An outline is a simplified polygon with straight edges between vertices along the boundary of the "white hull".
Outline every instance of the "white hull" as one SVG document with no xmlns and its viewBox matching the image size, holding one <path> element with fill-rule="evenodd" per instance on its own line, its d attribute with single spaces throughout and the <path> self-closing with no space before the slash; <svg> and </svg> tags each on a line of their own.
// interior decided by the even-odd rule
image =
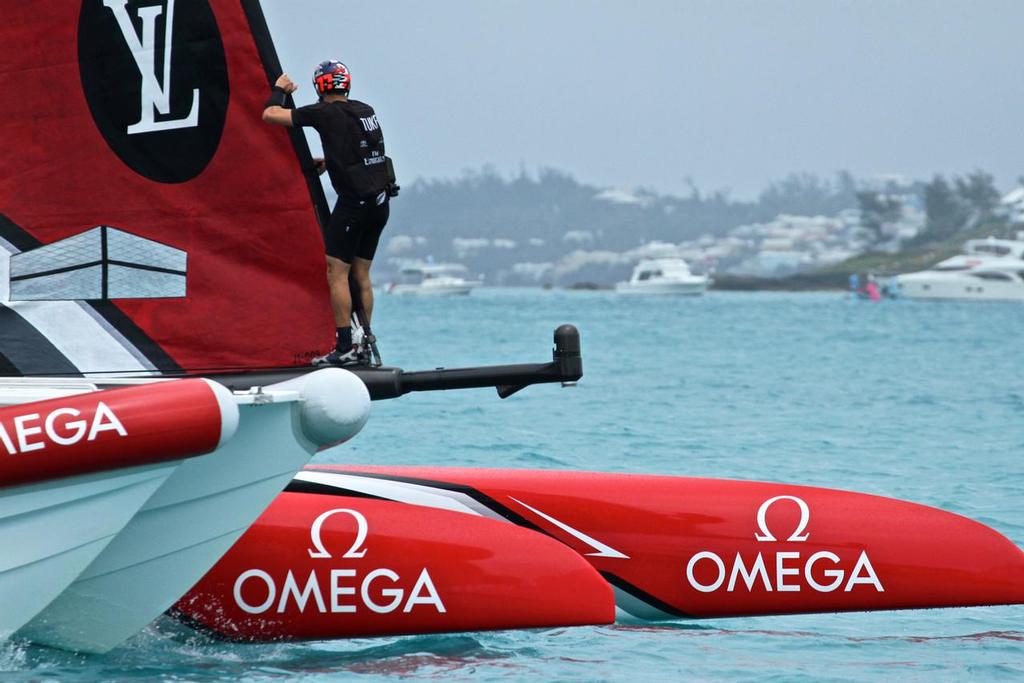
<svg viewBox="0 0 1024 683">
<path fill-rule="evenodd" d="M 914 299 L 938 299 L 972 301 L 1024 301 L 1024 241 L 988 238 L 969 240 L 964 244 L 964 253 L 946 259 L 927 270 L 897 276 L 901 296 Z"/>
<path fill-rule="evenodd" d="M 653 282 L 649 281 L 640 283 L 624 282 L 616 284 L 616 292 L 626 294 L 665 295 L 672 295 L 695 296 L 703 294 L 710 283 L 705 279 L 700 281 L 688 282 Z"/>
<path fill-rule="evenodd" d="M 89 566 L 125 527 L 136 513 L 177 468 L 181 461 L 171 461 L 160 464 L 117 470 L 7 488 L 0 492 L 0 638 L 9 636 L 37 616 Z"/>
<path fill-rule="evenodd" d="M 1018 282 L 1006 281 L 982 280 L 968 276 L 956 275 L 925 277 L 917 275 L 899 276 L 900 295 L 912 299 L 965 300 L 978 301 L 1024 301 L 1024 285 Z"/>
<path fill-rule="evenodd" d="M 476 285 L 467 283 L 459 285 L 430 286 L 397 284 L 390 289 L 388 293 L 399 295 L 432 296 L 457 296 L 470 294 Z"/>
<path fill-rule="evenodd" d="M 17 636 L 59 648 L 96 653 L 106 652 L 138 632 L 169 608 L 218 561 L 320 447 L 349 438 L 360 429 L 368 414 L 369 397 L 360 379 L 338 368 L 318 371 L 259 393 L 238 396 L 240 419 L 237 434 L 214 452 L 183 462 L 124 528 L 63 593 L 18 632 Z"/>
<path fill-rule="evenodd" d="M 694 275 L 684 260 L 677 258 L 642 259 L 636 266 L 629 281 L 617 283 L 615 290 L 623 294 L 693 296 L 702 295 L 711 282 L 707 275 Z"/>
</svg>

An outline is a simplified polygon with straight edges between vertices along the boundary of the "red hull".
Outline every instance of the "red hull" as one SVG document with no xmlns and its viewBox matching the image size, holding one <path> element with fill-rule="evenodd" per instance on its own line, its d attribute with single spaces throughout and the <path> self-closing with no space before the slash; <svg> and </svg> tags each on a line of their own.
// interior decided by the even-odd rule
<svg viewBox="0 0 1024 683">
<path fill-rule="evenodd" d="M 79 394 L 0 408 L 0 487 L 22 484 L 179 459 L 213 451 L 237 426 L 237 409 L 233 403 L 221 405 L 212 385 L 201 379 L 188 379 Z M 224 415 L 232 412 L 234 421 L 226 425 Z"/>
<path fill-rule="evenodd" d="M 175 607 L 176 614 L 188 622 L 227 638 L 241 640 L 320 638 L 609 623 L 615 619 L 612 589 L 575 553 L 551 539 L 498 521 L 377 500 L 284 492 L 220 562 Z"/>
<path fill-rule="evenodd" d="M 608 610 L 585 615 L 578 610 L 598 605 L 586 573 L 526 582 L 526 572 L 540 574 L 569 560 L 550 543 L 530 551 L 496 552 L 516 544 L 555 540 L 589 563 L 614 589 L 618 606 L 639 619 L 695 618 L 1024 603 L 1024 553 L 1001 534 L 967 518 L 925 506 L 866 494 L 782 484 L 673 477 L 565 472 L 436 468 L 318 467 L 307 468 L 208 577 L 178 607 L 221 632 L 248 637 L 323 637 L 480 628 L 511 628 L 531 624 L 528 615 L 536 609 L 534 624 L 594 622 Z M 248 615 L 233 607 L 232 583 L 246 569 L 267 565 L 263 557 L 272 556 L 278 577 L 291 568 L 301 589 L 315 563 L 308 558 L 311 522 L 321 513 L 337 507 L 373 511 L 369 545 L 376 554 L 373 566 L 401 566 L 408 583 L 428 557 L 431 574 L 449 571 L 460 592 L 473 593 L 479 602 L 462 622 L 427 610 L 384 617 L 363 610 L 341 619 L 299 613 Z M 487 556 L 488 572 L 522 577 L 512 606 L 497 586 L 479 583 L 481 574 L 458 574 L 472 555 Z M 337 540 L 338 549 L 352 544 L 354 523 L 347 518 Z M 439 541 L 447 534 L 459 538 L 458 553 Z M 404 506 L 350 497 L 369 496 L 410 503 Z M 217 625 L 201 615 L 224 610 Z M 388 536 L 375 540 L 378 526 Z"/>
</svg>

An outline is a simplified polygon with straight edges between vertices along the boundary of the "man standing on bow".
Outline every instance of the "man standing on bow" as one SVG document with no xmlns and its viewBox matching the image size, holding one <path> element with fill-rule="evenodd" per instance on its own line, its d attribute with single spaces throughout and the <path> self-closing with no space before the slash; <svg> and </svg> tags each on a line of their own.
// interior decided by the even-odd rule
<svg viewBox="0 0 1024 683">
<path fill-rule="evenodd" d="M 281 125 L 315 128 L 321 137 L 325 158 L 315 160 L 319 171 L 327 171 L 338 198 L 325 231 L 327 274 L 336 329 L 336 347 L 329 353 L 312 361 L 316 365 L 355 365 L 369 362 L 367 350 L 375 340 L 370 330 L 373 302 L 373 291 L 369 273 L 381 234 L 389 218 L 389 199 L 398 193 L 390 160 L 386 157 L 382 132 L 373 108 L 365 103 L 349 99 L 352 75 L 341 61 L 329 60 L 318 65 L 313 76 L 313 84 L 319 96 L 318 103 L 293 109 L 285 109 L 286 97 L 299 87 L 284 73 L 277 79 L 263 113 L 264 122 Z M 350 273 L 358 286 L 365 319 L 362 323 L 364 335 L 362 349 L 353 345 L 351 321 L 352 303 L 349 282 Z"/>
</svg>

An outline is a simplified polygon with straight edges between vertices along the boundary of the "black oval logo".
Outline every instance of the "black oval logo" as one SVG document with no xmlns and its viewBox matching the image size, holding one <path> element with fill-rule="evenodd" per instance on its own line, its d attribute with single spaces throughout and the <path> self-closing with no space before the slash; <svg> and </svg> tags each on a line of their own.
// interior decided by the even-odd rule
<svg viewBox="0 0 1024 683">
<path fill-rule="evenodd" d="M 222 40 L 211 8 L 206 0 L 84 0 L 79 20 L 78 35 L 79 70 L 84 93 L 97 127 L 118 157 L 137 173 L 160 183 L 178 183 L 190 180 L 202 172 L 215 155 L 224 127 L 229 96 L 228 76 Z"/>
</svg>

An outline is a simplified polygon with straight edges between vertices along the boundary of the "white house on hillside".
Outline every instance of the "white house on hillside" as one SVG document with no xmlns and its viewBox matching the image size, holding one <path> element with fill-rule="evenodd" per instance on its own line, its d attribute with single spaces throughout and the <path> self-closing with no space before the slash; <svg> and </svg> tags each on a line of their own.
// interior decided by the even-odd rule
<svg viewBox="0 0 1024 683">
<path fill-rule="evenodd" d="M 1001 200 L 1001 204 L 1006 212 L 1011 223 L 1017 223 L 1024 224 L 1024 186 L 1019 186 L 1004 196 Z"/>
</svg>

